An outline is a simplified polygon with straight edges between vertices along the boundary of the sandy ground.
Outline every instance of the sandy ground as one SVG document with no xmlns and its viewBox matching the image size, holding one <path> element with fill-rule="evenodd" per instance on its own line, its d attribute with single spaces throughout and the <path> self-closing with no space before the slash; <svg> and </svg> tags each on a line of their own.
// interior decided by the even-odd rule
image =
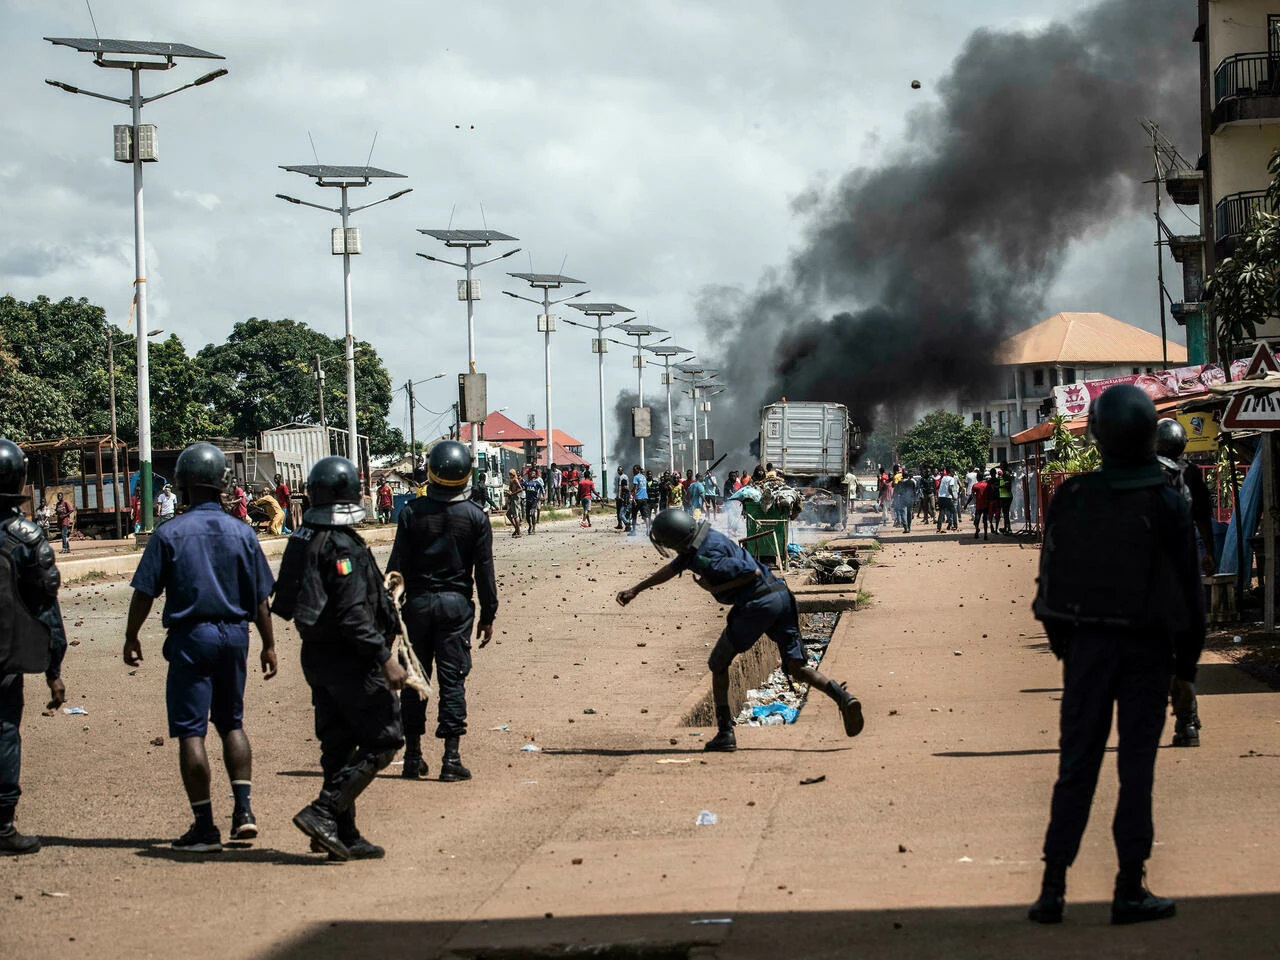
<svg viewBox="0 0 1280 960">
<path fill-rule="evenodd" d="M 846 740 L 829 701 L 811 702 L 793 727 L 741 728 L 737 755 L 705 757 L 700 747 L 712 731 L 681 728 L 677 720 L 705 682 L 705 656 L 719 629 L 720 609 L 690 583 L 676 581 L 621 610 L 610 597 L 660 562 L 644 540 L 620 538 L 602 517 L 590 532 L 562 522 L 525 538 L 496 537 L 502 598 L 496 643 L 476 652 L 464 756 L 477 778 L 466 785 L 402 781 L 393 766 L 360 801 L 361 826 L 389 850 L 386 861 L 332 865 L 313 855 L 288 818 L 318 790 L 318 752 L 293 629 L 279 630 L 281 677 L 249 680 L 246 727 L 255 747 L 254 805 L 263 833 L 255 844 L 208 857 L 177 854 L 166 846 L 190 821 L 165 724 L 158 616 L 143 635 L 146 662 L 134 674 L 118 660 L 127 590 L 123 583 L 68 589 L 64 609 L 74 646 L 65 667 L 71 705 L 84 705 L 86 716 L 42 716 L 39 678 L 29 678 L 20 826 L 46 838 L 38 856 L 0 861 L 0 949 L 5 957 L 387 957 L 563 955 L 566 946 L 614 944 L 607 956 L 1276 956 L 1280 911 L 1274 800 L 1280 783 L 1279 695 L 1222 662 L 1202 668 L 1203 747 L 1194 751 L 1162 750 L 1157 775 L 1157 848 L 1151 864 L 1151 886 L 1180 900 L 1176 921 L 1116 930 L 1106 923 L 1113 863 L 1108 824 L 1115 794 L 1113 760 L 1107 762 L 1081 860 L 1071 874 L 1068 924 L 1036 928 L 1022 918 L 1039 880 L 1038 854 L 1054 772 L 1059 672 L 1028 609 L 1037 553 L 1031 545 L 919 533 L 887 535 L 865 582 L 873 603 L 842 618 L 823 668 L 863 698 L 869 721 L 862 737 Z M 231 807 L 220 764 L 215 763 L 215 812 L 225 830 Z M 716 826 L 694 825 L 704 808 L 718 814 Z"/>
</svg>

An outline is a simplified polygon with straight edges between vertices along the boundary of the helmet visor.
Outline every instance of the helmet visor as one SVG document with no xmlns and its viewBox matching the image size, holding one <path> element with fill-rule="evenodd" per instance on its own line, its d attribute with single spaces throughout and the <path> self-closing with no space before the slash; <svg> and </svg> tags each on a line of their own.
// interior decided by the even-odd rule
<svg viewBox="0 0 1280 960">
<path fill-rule="evenodd" d="M 651 529 L 649 537 L 651 543 L 663 559 L 670 559 L 674 554 L 665 546 L 656 540 Z"/>
</svg>

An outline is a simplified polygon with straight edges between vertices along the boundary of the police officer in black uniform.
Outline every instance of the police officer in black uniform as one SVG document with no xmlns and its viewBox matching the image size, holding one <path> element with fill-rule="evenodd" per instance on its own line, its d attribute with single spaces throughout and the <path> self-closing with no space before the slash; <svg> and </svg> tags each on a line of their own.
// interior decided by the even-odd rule
<svg viewBox="0 0 1280 960">
<path fill-rule="evenodd" d="M 25 499 L 26 459 L 20 448 L 8 439 L 0 438 L 0 855 L 34 854 L 41 848 L 38 838 L 21 834 L 13 824 L 20 793 L 21 738 L 20 726 L 24 704 L 23 674 L 43 672 L 51 694 L 48 709 L 57 709 L 65 700 L 65 688 L 61 676 L 61 665 L 67 644 L 57 596 L 61 578 L 44 531 L 24 515 L 20 506 Z"/>
<path fill-rule="evenodd" d="M 1208 488 L 1198 467 L 1182 458 L 1188 441 L 1185 429 L 1176 419 L 1164 418 L 1157 423 L 1157 458 L 1165 472 L 1168 483 L 1189 505 L 1192 520 L 1201 541 L 1201 567 L 1204 574 L 1211 575 L 1215 570 L 1212 504 Z M 1176 747 L 1199 747 L 1202 728 L 1194 684 L 1188 683 L 1175 676 L 1170 692 L 1175 716 L 1175 727 L 1172 745 Z"/>
<path fill-rule="evenodd" d="M 468 447 L 457 441 L 442 441 L 433 447 L 428 458 L 428 496 L 411 501 L 401 512 L 388 569 L 402 573 L 407 587 L 403 615 L 414 650 L 428 674 L 435 663 L 438 692 L 438 719 L 435 736 L 445 742 L 439 780 L 447 782 L 469 780 L 472 776 L 460 759 L 460 739 L 466 732 L 465 680 L 471 669 L 471 636 L 475 613 L 472 588 L 479 595 L 480 609 L 477 631 L 483 648 L 490 641 L 498 603 L 492 552 L 492 528 L 488 516 L 469 495 L 473 464 Z M 403 776 L 414 779 L 427 774 L 421 751 L 421 738 L 425 733 L 425 705 L 414 691 L 406 689 L 402 695 L 406 743 Z"/>
<path fill-rule="evenodd" d="M 1041 895 L 1028 914 L 1035 923 L 1059 923 L 1063 915 L 1067 869 L 1075 859 L 1085 829 L 1115 707 L 1118 717 L 1119 796 L 1112 830 L 1120 864 L 1111 911 L 1112 924 L 1128 924 L 1174 916 L 1174 901 L 1151 894 L 1144 886 L 1144 871 L 1153 844 L 1152 791 L 1155 764 L 1172 676 L 1192 684 L 1205 635 L 1202 589 L 1192 524 L 1185 500 L 1168 486 L 1156 456 L 1156 411 L 1147 395 L 1132 385 L 1116 385 L 1097 398 L 1090 416 L 1090 427 L 1103 456 L 1101 471 L 1069 478 L 1052 498 L 1046 524 L 1035 612 L 1044 625 L 1051 649 L 1064 663 L 1059 769 L 1044 846 L 1045 869 Z"/>
<path fill-rule="evenodd" d="M 355 799 L 391 761 L 403 742 L 399 706 L 395 691 L 402 689 L 406 674 L 389 652 L 398 627 L 397 614 L 373 555 L 354 528 L 365 516 L 357 467 L 346 458 L 331 456 L 316 462 L 306 482 L 311 505 L 286 548 L 271 611 L 295 622 L 302 638 L 301 667 L 311 688 L 324 782 L 319 797 L 294 817 L 294 824 L 334 860 L 381 858 L 385 850 L 362 838 L 355 824 Z"/>
</svg>

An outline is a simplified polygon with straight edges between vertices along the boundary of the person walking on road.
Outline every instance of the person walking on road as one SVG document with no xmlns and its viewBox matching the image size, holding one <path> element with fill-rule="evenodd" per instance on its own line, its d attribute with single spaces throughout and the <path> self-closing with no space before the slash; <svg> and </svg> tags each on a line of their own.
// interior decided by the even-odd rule
<svg viewBox="0 0 1280 960">
<path fill-rule="evenodd" d="M 60 573 L 43 527 L 27 519 L 22 511 L 26 481 L 26 457 L 16 443 L 0 437 L 0 617 L 6 628 L 0 636 L 0 856 L 34 854 L 42 848 L 38 837 L 21 834 L 13 824 L 20 796 L 21 742 L 20 728 L 24 704 L 24 673 L 43 673 L 50 693 L 47 710 L 57 710 L 66 700 L 65 686 L 60 674 L 67 643 L 58 598 Z"/>
<path fill-rule="evenodd" d="M 521 537 L 521 506 L 523 499 L 523 488 L 516 470 L 513 468 L 508 471 L 508 481 L 506 489 L 506 516 L 513 530 L 512 537 L 517 538 Z"/>
<path fill-rule="evenodd" d="M 581 525 L 588 528 L 592 526 L 590 515 L 591 504 L 595 494 L 594 484 L 589 469 L 577 483 L 576 493 L 581 509 Z"/>
<path fill-rule="evenodd" d="M 176 512 L 177 498 L 169 484 L 165 484 L 156 501 L 157 524 L 173 519 Z"/>
<path fill-rule="evenodd" d="M 629 535 L 636 536 L 640 522 L 643 518 L 647 533 L 650 523 L 649 482 L 644 470 L 637 464 L 633 467 L 634 475 L 631 482 L 632 498 L 632 508 Z"/>
<path fill-rule="evenodd" d="M 984 478 L 980 478 L 972 485 L 969 502 L 974 508 L 973 518 L 975 530 L 974 539 L 979 539 L 980 532 L 984 540 L 989 540 L 990 527 L 989 516 L 989 491 L 987 482 Z"/>
<path fill-rule="evenodd" d="M 394 499 L 393 492 L 385 476 L 378 479 L 380 480 L 376 489 L 376 505 L 378 523 L 390 523 L 392 518 Z"/>
<path fill-rule="evenodd" d="M 541 502 L 545 499 L 546 493 L 545 483 L 540 477 L 536 468 L 528 468 L 523 485 L 526 526 L 529 534 L 534 535 L 539 518 Z"/>
<path fill-rule="evenodd" d="M 250 802 L 252 753 L 242 725 L 250 620 L 256 624 L 262 643 L 260 662 L 265 680 L 271 680 L 277 673 L 277 658 L 268 601 L 275 582 L 254 532 L 222 509 L 221 498 L 231 476 L 224 453 L 210 443 L 196 443 L 183 450 L 176 465 L 175 480 L 187 510 L 158 528 L 149 540 L 132 580 L 133 592 L 126 625 L 123 661 L 133 668 L 144 662 L 139 634 L 157 597 L 166 596 L 162 622 L 168 634 L 162 652 L 169 665 L 166 688 L 169 737 L 179 740 L 179 768 L 194 817 L 192 827 L 172 845 L 175 850 L 198 853 L 221 851 L 221 832 L 214 822 L 210 789 L 210 769 L 204 741 L 211 718 L 220 736 L 234 800 L 230 837 L 234 840 L 252 840 L 259 832 Z"/>
<path fill-rule="evenodd" d="M 404 686 L 406 674 L 389 649 L 399 630 L 399 618 L 374 557 L 354 527 L 364 518 L 359 474 L 354 462 L 332 455 L 315 463 L 307 479 L 309 506 L 286 547 L 272 605 L 273 612 L 296 625 L 302 640 L 300 660 L 304 676 L 311 689 L 324 783 L 317 798 L 294 817 L 294 825 L 311 839 L 313 852 L 328 852 L 330 860 L 375 859 L 385 856 L 383 848 L 363 838 L 356 824 L 356 799 L 391 761 L 403 742 L 399 701 L 394 693 Z"/>
<path fill-rule="evenodd" d="M 959 494 L 959 487 L 958 482 L 950 467 L 944 467 L 939 481 L 936 532 L 942 532 L 944 524 L 948 530 L 958 530 L 958 514 L 957 509 Z"/>
<path fill-rule="evenodd" d="M 729 667 L 736 656 L 747 651 L 765 634 L 778 646 L 784 671 L 790 679 L 807 684 L 831 698 L 839 708 L 847 737 L 858 736 L 864 725 L 861 703 L 843 687 L 807 665 L 802 645 L 795 599 L 786 585 L 735 542 L 712 528 L 709 520 L 696 521 L 682 510 L 670 509 L 655 517 L 649 538 L 664 558 L 676 554 L 672 561 L 641 582 L 616 594 L 617 603 L 625 607 L 642 592 L 690 571 L 696 584 L 709 592 L 716 601 L 730 606 L 727 622 L 709 657 L 718 733 L 704 748 L 711 752 L 729 752 L 737 749 L 729 698 Z"/>
<path fill-rule="evenodd" d="M 470 450 L 458 441 L 443 441 L 432 448 L 428 470 L 428 495 L 411 503 L 400 515 L 388 568 L 404 575 L 406 594 L 404 617 L 412 646 L 428 674 L 435 663 L 438 689 L 438 711 L 435 735 L 444 745 L 439 779 L 445 782 L 469 780 L 472 774 L 460 761 L 460 739 L 467 733 L 466 679 L 472 667 L 471 644 L 473 624 L 484 648 L 492 638 L 498 602 L 492 550 L 492 530 L 487 516 L 470 500 L 467 488 L 472 470 Z M 402 694 L 406 744 L 403 777 L 417 779 L 428 771 L 422 759 L 421 739 L 425 732 L 425 704 L 411 688 Z M 479 596 L 480 608 L 477 623 L 473 592 Z"/>
<path fill-rule="evenodd" d="M 1013 472 L 1007 461 L 1001 461 L 999 466 L 998 485 L 998 507 L 1000 519 L 1003 525 L 1000 532 L 1005 535 L 1012 535 L 1011 514 L 1014 496 L 1013 487 Z"/>
<path fill-rule="evenodd" d="M 1193 685 L 1205 635 L 1203 595 L 1192 524 L 1186 502 L 1168 486 L 1156 456 L 1156 410 L 1150 398 L 1135 386 L 1124 384 L 1111 387 L 1094 402 L 1089 425 L 1103 456 L 1101 471 L 1068 478 L 1054 495 L 1048 514 L 1034 609 L 1063 668 L 1059 768 L 1043 850 L 1045 868 L 1040 897 L 1028 913 L 1032 922 L 1059 923 L 1063 917 L 1067 870 L 1075 860 L 1085 829 L 1115 710 L 1118 720 L 1117 764 L 1120 783 L 1113 833 L 1119 864 L 1111 910 L 1112 924 L 1127 924 L 1173 917 L 1175 902 L 1151 894 L 1144 885 L 1145 864 L 1153 845 L 1152 792 L 1155 764 L 1172 680 Z"/>
</svg>

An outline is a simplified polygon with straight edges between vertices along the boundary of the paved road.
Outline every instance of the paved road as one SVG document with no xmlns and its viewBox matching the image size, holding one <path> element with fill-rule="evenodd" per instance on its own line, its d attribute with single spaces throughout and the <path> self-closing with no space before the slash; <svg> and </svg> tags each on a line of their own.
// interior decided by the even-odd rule
<svg viewBox="0 0 1280 960">
<path fill-rule="evenodd" d="M 874 603 L 843 619 L 823 668 L 863 697 L 869 721 L 862 737 L 846 741 L 828 701 L 811 703 L 795 726 L 740 729 L 738 754 L 707 758 L 699 750 L 709 731 L 681 728 L 678 719 L 705 683 L 704 657 L 718 630 L 719 609 L 690 583 L 677 581 L 622 610 L 609 597 L 659 562 L 642 539 L 618 538 L 606 523 L 589 532 L 570 524 L 549 525 L 533 538 L 497 537 L 503 599 L 497 644 L 475 654 L 471 733 L 463 749 L 477 779 L 466 785 L 379 778 L 360 805 L 364 831 L 390 849 L 386 861 L 326 866 L 287 821 L 318 789 L 317 751 L 291 629 L 280 638 L 282 677 L 250 680 L 247 726 L 255 747 L 254 797 L 263 835 L 255 846 L 204 859 L 177 855 L 163 844 L 188 824 L 172 744 L 148 745 L 164 732 L 159 623 L 144 638 L 148 660 L 134 677 L 117 657 L 127 591 L 121 586 L 70 590 L 66 609 L 76 646 L 66 664 L 71 696 L 89 715 L 45 717 L 28 706 L 22 826 L 50 837 L 39 857 L 0 862 L 0 896 L 7 898 L 0 947 L 12 957 L 71 952 L 94 957 L 340 957 L 524 955 L 535 945 L 623 942 L 674 945 L 668 956 L 1275 956 L 1280 884 L 1272 822 L 1280 769 L 1280 700 L 1232 668 L 1211 663 L 1203 672 L 1204 748 L 1162 752 L 1157 787 L 1158 848 L 1150 868 L 1153 887 L 1181 899 L 1177 921 L 1117 931 L 1105 925 L 1113 864 L 1108 829 L 1114 777 L 1109 764 L 1080 863 L 1072 874 L 1069 922 L 1058 929 L 1032 928 L 1021 916 L 1038 883 L 1038 852 L 1053 774 L 1058 671 L 1027 608 L 1034 577 L 1035 548 L 933 535 L 889 535 L 866 582 Z M 219 786 L 214 811 L 225 821 L 231 805 Z M 715 827 L 694 826 L 703 808 L 719 815 Z"/>
</svg>

